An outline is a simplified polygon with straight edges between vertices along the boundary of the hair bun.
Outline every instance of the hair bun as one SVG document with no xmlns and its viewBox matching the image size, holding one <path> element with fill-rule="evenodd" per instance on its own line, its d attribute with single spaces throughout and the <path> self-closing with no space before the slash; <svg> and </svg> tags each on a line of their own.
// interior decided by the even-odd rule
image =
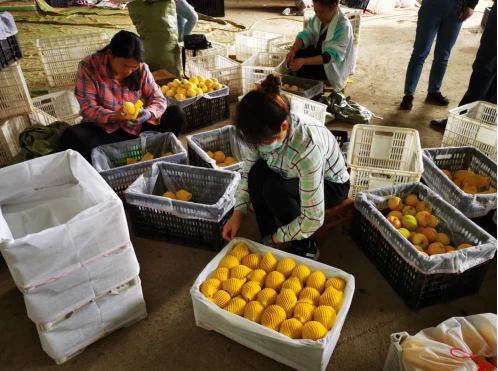
<svg viewBox="0 0 498 371">
<path fill-rule="evenodd" d="M 274 93 L 278 94 L 280 93 L 281 85 L 281 78 L 279 75 L 275 74 L 271 73 L 273 74 L 269 74 L 261 84 L 261 87 L 268 93 Z"/>
</svg>

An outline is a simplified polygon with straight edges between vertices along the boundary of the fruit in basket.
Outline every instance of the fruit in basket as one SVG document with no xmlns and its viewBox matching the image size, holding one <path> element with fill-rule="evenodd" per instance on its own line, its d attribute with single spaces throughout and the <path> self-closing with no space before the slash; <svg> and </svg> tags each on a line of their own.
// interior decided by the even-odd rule
<svg viewBox="0 0 498 371">
<path fill-rule="evenodd" d="M 404 203 L 405 205 L 410 206 L 414 208 L 415 208 L 417 204 L 419 201 L 418 196 L 415 194 L 411 194 L 407 196 Z"/>
<path fill-rule="evenodd" d="M 241 264 L 246 266 L 254 270 L 260 268 L 260 264 L 262 260 L 262 256 L 260 254 L 256 253 L 254 254 L 250 254 L 242 259 L 242 260 Z M 262 270 L 266 273 L 265 269 Z"/>
<path fill-rule="evenodd" d="M 206 79 L 204 82 L 204 84 L 208 89 L 212 87 L 213 85 L 213 80 L 211 79 Z"/>
<path fill-rule="evenodd" d="M 162 85 L 164 86 L 161 86 L 161 92 L 164 94 L 166 94 L 169 89 L 170 88 L 166 85 Z"/>
<path fill-rule="evenodd" d="M 445 248 L 441 243 L 435 242 L 433 243 L 431 243 L 428 247 L 427 252 L 430 256 L 439 254 L 443 254 L 446 253 Z"/>
<path fill-rule="evenodd" d="M 233 298 L 239 296 L 241 293 L 242 287 L 246 281 L 246 279 L 229 278 L 228 280 L 223 281 L 222 286 L 223 290 L 227 291 L 230 295 Z"/>
<path fill-rule="evenodd" d="M 434 215 L 431 215 L 431 217 L 429 221 L 428 226 L 432 228 L 436 228 L 439 224 L 439 218 Z"/>
<path fill-rule="evenodd" d="M 240 264 L 240 262 L 238 258 L 234 256 L 230 255 L 229 255 L 222 258 L 218 266 L 218 268 L 223 267 L 230 269 Z"/>
<path fill-rule="evenodd" d="M 321 294 L 324 292 L 326 280 L 325 273 L 324 275 L 323 271 L 318 270 L 311 273 L 306 283 L 307 287 L 311 287 L 315 289 Z"/>
<path fill-rule="evenodd" d="M 201 284 L 200 288 L 200 292 L 207 298 L 212 298 L 213 295 L 220 289 L 221 283 L 219 280 L 211 278 Z"/>
<path fill-rule="evenodd" d="M 166 94 L 167 97 L 171 97 L 173 98 L 176 94 L 176 90 L 172 89 L 171 89 L 167 91 Z"/>
<path fill-rule="evenodd" d="M 297 91 L 299 90 L 299 87 L 295 85 L 294 85 L 290 87 L 290 90 Z"/>
<path fill-rule="evenodd" d="M 195 97 L 197 94 L 196 90 L 193 88 L 191 88 L 187 90 L 187 97 Z"/>
<path fill-rule="evenodd" d="M 274 256 L 273 256 L 270 251 L 266 252 L 261 261 L 259 267 L 267 273 L 269 273 L 273 271 L 275 271 L 277 264 L 278 263 Z"/>
<path fill-rule="evenodd" d="M 415 231 L 410 231 L 410 236 L 409 234 L 408 240 L 413 243 L 413 238 L 417 232 Z"/>
<path fill-rule="evenodd" d="M 222 290 L 220 290 L 213 294 L 214 295 L 210 299 L 214 304 L 223 309 L 223 308 L 227 306 L 231 299 L 230 295 L 226 291 Z"/>
<path fill-rule="evenodd" d="M 230 274 L 230 269 L 226 267 L 218 267 L 213 273 L 211 277 L 212 278 L 218 279 L 221 283 L 222 282 L 230 278 L 229 276 Z"/>
<path fill-rule="evenodd" d="M 281 87 L 284 89 L 290 89 L 290 85 L 289 84 L 285 84 Z"/>
<path fill-rule="evenodd" d="M 408 230 L 411 231 L 415 231 L 418 227 L 418 223 L 416 218 L 412 215 L 404 215 L 402 220 L 401 221 L 402 226 Z"/>
<path fill-rule="evenodd" d="M 342 279 L 337 277 L 332 277 L 326 281 L 325 288 L 326 289 L 330 287 L 334 287 L 335 289 L 340 291 L 344 291 L 346 286 L 346 282 Z"/>
<path fill-rule="evenodd" d="M 230 278 L 235 278 L 242 279 L 247 278 L 247 276 L 252 270 L 249 268 L 243 265 L 239 265 L 230 269 Z"/>
<path fill-rule="evenodd" d="M 264 287 L 265 280 L 267 275 L 266 272 L 261 269 L 255 269 L 250 272 L 247 277 L 248 280 L 251 281 L 257 282 L 261 287 Z"/>
<path fill-rule="evenodd" d="M 289 289 L 293 290 L 296 295 L 298 297 L 302 290 L 302 286 L 300 281 L 297 277 L 293 277 L 291 276 L 285 281 L 284 282 L 282 286 L 282 290 L 285 289 Z"/>
<path fill-rule="evenodd" d="M 265 309 L 258 301 L 251 301 L 245 306 L 244 313 L 244 318 L 257 323 L 260 323 L 262 315 Z"/>
<path fill-rule="evenodd" d="M 312 320 L 313 320 L 313 314 L 316 307 L 314 305 L 307 302 L 302 302 L 298 301 L 294 309 L 293 315 L 293 319 L 294 318 L 301 322 L 303 325 Z"/>
<path fill-rule="evenodd" d="M 457 250 L 461 250 L 466 248 L 473 247 L 473 245 L 469 244 L 462 244 L 458 246 L 457 249 Z"/>
<path fill-rule="evenodd" d="M 184 95 L 180 93 L 177 93 L 174 97 L 176 100 L 181 101 L 186 99 Z"/>
<path fill-rule="evenodd" d="M 297 299 L 296 295 L 293 290 L 289 289 L 282 289 L 280 293 L 278 295 L 276 301 L 276 305 L 278 305 L 284 309 L 286 313 L 286 317 L 287 319 L 292 318 L 292 315 L 295 307 L 297 303 Z"/>
<path fill-rule="evenodd" d="M 427 227 L 431 219 L 431 214 L 427 211 L 421 211 L 416 214 L 416 217 L 419 227 Z"/>
<path fill-rule="evenodd" d="M 255 299 L 259 302 L 266 308 L 275 304 L 278 293 L 273 289 L 269 288 L 265 288 L 257 294 L 257 299 Z"/>
<path fill-rule="evenodd" d="M 214 83 L 212 87 L 215 91 L 218 90 L 222 89 L 222 85 L 220 83 L 216 82 L 217 83 Z"/>
<path fill-rule="evenodd" d="M 224 153 L 221 151 L 216 151 L 215 153 L 214 151 L 214 155 L 213 159 L 217 162 L 215 163 L 223 163 L 226 157 Z"/>
<path fill-rule="evenodd" d="M 402 214 L 405 215 L 410 215 L 415 216 L 417 213 L 414 207 L 410 206 L 405 206 L 402 210 Z"/>
<path fill-rule="evenodd" d="M 391 216 L 393 216 L 399 219 L 400 220 L 402 219 L 404 215 L 403 216 L 402 212 L 398 211 L 391 211 L 387 216 L 388 219 Z"/>
<path fill-rule="evenodd" d="M 390 216 L 386 219 L 393 225 L 393 227 L 397 229 L 401 228 L 401 223 L 400 219 L 394 216 Z"/>
<path fill-rule="evenodd" d="M 452 246 L 445 246 L 445 252 L 448 253 L 456 251 L 456 249 Z"/>
<path fill-rule="evenodd" d="M 223 309 L 231 313 L 235 314 L 239 316 L 243 316 L 244 315 L 244 311 L 247 303 L 246 302 L 242 297 L 238 296 L 233 298 L 232 298 L 225 308 Z"/>
<path fill-rule="evenodd" d="M 399 228 L 398 231 L 399 232 L 407 239 L 410 237 L 410 231 L 405 228 Z"/>
<path fill-rule="evenodd" d="M 209 88 L 208 87 L 207 93 L 213 92 L 214 91 L 213 87 Z"/>
<path fill-rule="evenodd" d="M 232 248 L 232 249 L 229 255 L 232 255 L 237 257 L 240 261 L 246 256 L 250 254 L 250 252 L 249 248 L 245 242 L 241 242 Z"/>
<path fill-rule="evenodd" d="M 201 76 L 197 76 L 197 79 L 199 83 L 204 83 L 205 79 L 205 77 Z"/>
<path fill-rule="evenodd" d="M 320 339 L 326 336 L 327 332 L 327 330 L 320 322 L 316 321 L 311 321 L 309 322 L 303 326 L 302 335 L 302 339 L 313 340 L 315 341 Z"/>
<path fill-rule="evenodd" d="M 176 200 L 177 198 L 175 194 L 175 193 L 168 191 L 163 194 L 163 197 L 167 198 L 174 199 Z"/>
<path fill-rule="evenodd" d="M 322 324 L 328 331 L 332 328 L 335 323 L 336 319 L 336 312 L 333 307 L 323 305 L 318 307 L 314 310 L 313 316 L 313 320 L 318 322 Z"/>
<path fill-rule="evenodd" d="M 154 155 L 153 155 L 149 152 L 147 152 L 147 153 L 143 155 L 143 156 L 139 162 L 143 162 L 148 161 L 154 159 Z"/>
<path fill-rule="evenodd" d="M 303 287 L 305 285 L 307 280 L 311 273 L 309 268 L 304 264 L 300 264 L 294 268 L 291 274 L 292 277 L 295 277 L 299 279 Z"/>
<path fill-rule="evenodd" d="M 280 328 L 280 333 L 292 339 L 301 339 L 302 333 L 303 324 L 295 318 L 285 320 L 281 325 Z"/>
<path fill-rule="evenodd" d="M 177 199 L 183 201 L 189 201 L 192 199 L 192 195 L 191 193 L 187 191 L 182 189 L 182 190 L 177 191 L 176 194 Z"/>
<path fill-rule="evenodd" d="M 208 88 L 205 83 L 199 83 L 198 88 L 201 89 L 202 92 L 205 93 L 207 92 Z"/>
<path fill-rule="evenodd" d="M 437 233 L 437 236 L 435 242 L 438 242 L 445 246 L 450 245 L 451 239 L 450 241 L 450 237 L 447 234 L 443 233 Z"/>
<path fill-rule="evenodd" d="M 277 264 L 276 270 L 284 275 L 286 279 L 290 277 L 293 270 L 296 266 L 296 263 L 294 259 L 290 258 L 282 258 Z"/>
<path fill-rule="evenodd" d="M 415 245 L 412 246 L 416 247 L 414 248 L 421 252 L 424 252 L 424 250 L 421 246 L 413 244 Z"/>
<path fill-rule="evenodd" d="M 199 79 L 195 77 L 190 77 L 189 82 L 195 85 L 198 85 L 199 83 Z"/>
<path fill-rule="evenodd" d="M 212 151 L 208 151 L 206 152 L 208 156 L 209 157 L 212 159 L 214 158 L 214 155 Z"/>
<path fill-rule="evenodd" d="M 311 287 L 305 287 L 300 293 L 298 302 L 305 302 L 318 306 L 319 301 L 320 297 L 320 293 L 315 288 Z"/>
<path fill-rule="evenodd" d="M 388 207 L 393 211 L 400 211 L 402 210 L 404 206 L 402 202 L 401 198 L 397 197 L 391 197 L 388 201 Z"/>
<path fill-rule="evenodd" d="M 283 274 L 277 271 L 273 271 L 269 272 L 265 280 L 265 287 L 271 288 L 278 292 L 280 291 L 283 284 L 285 280 L 285 278 Z"/>
<path fill-rule="evenodd" d="M 173 153 L 172 152 L 168 152 L 164 154 L 160 157 L 167 157 L 173 155 Z"/>
<path fill-rule="evenodd" d="M 198 88 L 194 88 L 195 91 L 197 96 L 199 96 L 203 94 L 203 90 L 202 89 L 197 87 Z"/>
<path fill-rule="evenodd" d="M 304 89 L 303 88 L 299 88 L 298 91 L 300 92 L 304 92 Z"/>
<path fill-rule="evenodd" d="M 413 236 L 413 241 L 411 242 L 415 245 L 419 246 L 424 249 L 427 249 L 428 245 L 429 247 L 429 242 L 425 234 L 422 233 L 418 233 Z"/>
<path fill-rule="evenodd" d="M 330 287 L 320 296 L 319 303 L 320 306 L 325 305 L 329 306 L 334 308 L 336 312 L 338 312 L 342 306 L 342 302 L 343 292 L 335 289 L 336 288 Z"/>
<path fill-rule="evenodd" d="M 453 177 L 450 171 L 446 170 L 442 170 L 443 173 L 451 180 L 453 180 Z"/>
<path fill-rule="evenodd" d="M 421 201 L 417 203 L 416 207 L 415 207 L 417 212 L 426 211 L 430 213 L 432 213 L 432 206 L 429 202 L 425 200 L 426 201 Z"/>
<path fill-rule="evenodd" d="M 261 320 L 261 325 L 267 327 L 276 331 L 279 331 L 281 325 L 286 319 L 286 315 L 285 310 L 281 307 L 277 305 L 272 305 L 267 307 L 263 313 Z"/>
<path fill-rule="evenodd" d="M 127 165 L 134 164 L 138 162 L 137 159 L 133 158 L 128 158 L 126 159 L 127 161 Z"/>
<path fill-rule="evenodd" d="M 224 162 L 226 165 L 227 166 L 233 165 L 238 163 L 233 157 L 227 156 L 229 157 L 226 157 Z"/>
<path fill-rule="evenodd" d="M 424 228 L 422 232 L 427 238 L 427 240 L 431 243 L 436 241 L 438 232 L 433 228 L 427 227 L 428 228 Z"/>
<path fill-rule="evenodd" d="M 256 299 L 258 293 L 262 290 L 260 285 L 256 282 L 252 281 L 249 281 L 244 284 L 241 291 L 241 296 L 248 302 L 252 301 Z"/>
<path fill-rule="evenodd" d="M 177 79 L 174 79 L 172 83 L 174 87 L 178 88 L 181 84 L 181 81 Z"/>
</svg>

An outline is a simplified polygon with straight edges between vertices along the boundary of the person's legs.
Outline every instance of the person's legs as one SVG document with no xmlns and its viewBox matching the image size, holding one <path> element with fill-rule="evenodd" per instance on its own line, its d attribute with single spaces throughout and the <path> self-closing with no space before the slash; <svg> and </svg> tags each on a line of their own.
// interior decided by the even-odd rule
<svg viewBox="0 0 498 371">
<path fill-rule="evenodd" d="M 183 42 L 184 31 L 186 20 L 184 18 L 177 14 L 177 18 L 178 36 L 178 42 Z M 178 6 L 177 4 L 177 8 L 178 10 Z"/>
<path fill-rule="evenodd" d="M 180 22 L 178 22 L 179 34 L 179 40 L 183 41 L 185 35 L 190 35 L 196 24 L 198 20 L 197 14 L 194 8 L 189 4 L 188 4 L 186 0 L 178 0 L 176 3 L 176 7 L 177 15 L 178 19 L 182 18 L 181 31 L 180 35 Z"/>
<path fill-rule="evenodd" d="M 298 77 L 319 80 L 328 80 L 323 65 L 307 65 L 302 67 L 297 71 L 296 76 Z M 309 48 L 299 50 L 295 55 L 295 59 L 300 58 L 307 58 L 317 56 L 322 54 L 314 48 L 314 46 L 307 47 Z"/>
<path fill-rule="evenodd" d="M 165 112 L 161 117 L 159 125 L 155 125 L 148 123 L 142 124 L 141 131 L 157 131 L 162 133 L 167 132 L 171 132 L 177 137 L 178 137 L 182 129 L 186 124 L 186 116 L 183 110 L 178 106 L 168 106 Z"/>
</svg>

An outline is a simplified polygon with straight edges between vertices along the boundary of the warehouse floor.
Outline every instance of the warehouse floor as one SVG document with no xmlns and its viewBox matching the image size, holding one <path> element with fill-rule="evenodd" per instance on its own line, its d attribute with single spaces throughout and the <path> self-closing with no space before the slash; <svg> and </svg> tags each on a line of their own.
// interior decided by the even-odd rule
<svg viewBox="0 0 498 371">
<path fill-rule="evenodd" d="M 0 264 L 0 364 L 2 370 L 141 370 L 282 370 L 286 367 L 239 344 L 215 332 L 210 332 L 195 326 L 189 290 L 196 277 L 214 256 L 211 252 L 139 238 L 131 237 L 141 268 L 141 278 L 149 315 L 146 319 L 129 328 L 120 330 L 90 346 L 80 355 L 59 367 L 42 351 L 34 324 L 27 318 L 22 295 L 15 287 L 5 264 Z M 355 276 L 356 292 L 340 338 L 327 369 L 345 371 L 381 370 L 387 353 L 390 333 L 405 331 L 413 334 L 424 328 L 434 326 L 450 317 L 490 312 L 496 313 L 497 293 L 496 260 L 492 260 L 479 294 L 452 302 L 415 311 L 409 309 L 348 236 L 336 230 L 328 232 L 326 243 L 322 249 L 321 262 L 339 268 Z M 429 68 L 424 69 L 412 112 L 401 111 L 397 108 L 403 93 L 403 80 L 415 32 L 416 10 L 408 9 L 364 19 L 361 34 L 358 65 L 347 92 L 357 102 L 366 106 L 382 119 L 373 119 L 373 124 L 415 128 L 419 130 L 423 147 L 440 146 L 442 134 L 428 128 L 429 119 L 446 116 L 447 109 L 424 104 Z M 490 7 L 491 1 L 480 3 L 473 17 L 466 23 L 454 48 L 444 83 L 443 93 L 448 95 L 454 108 L 465 91 L 481 34 L 479 25 L 485 5 Z M 227 19 L 249 26 L 260 19 L 278 17 L 283 8 L 290 6 L 293 2 L 273 1 L 265 6 L 263 1 L 226 0 Z M 301 23 L 286 20 L 270 20 L 258 23 L 254 28 L 293 35 L 301 28 Z M 257 229 L 253 214 L 249 214 L 248 221 L 244 224 L 241 236 L 257 239 Z M 333 124 L 330 128 L 351 129 L 349 124 Z"/>
</svg>

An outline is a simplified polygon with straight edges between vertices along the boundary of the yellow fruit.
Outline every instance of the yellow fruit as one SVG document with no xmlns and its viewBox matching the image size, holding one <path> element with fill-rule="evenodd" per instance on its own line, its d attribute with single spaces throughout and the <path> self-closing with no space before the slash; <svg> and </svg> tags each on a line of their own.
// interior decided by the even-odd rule
<svg viewBox="0 0 498 371">
<path fill-rule="evenodd" d="M 218 163 L 217 166 L 220 167 L 225 167 L 228 165 L 224 162 L 220 163 Z"/>
<path fill-rule="evenodd" d="M 261 269 L 255 269 L 248 274 L 247 278 L 249 281 L 253 281 L 258 283 L 261 287 L 264 287 L 265 280 L 267 275 L 266 272 Z"/>
<path fill-rule="evenodd" d="M 242 279 L 246 278 L 248 274 L 252 271 L 251 269 L 243 265 L 239 265 L 230 269 L 230 278 L 233 278 Z"/>
<path fill-rule="evenodd" d="M 176 192 L 176 196 L 178 200 L 186 201 L 190 201 L 192 198 L 192 194 L 189 192 L 185 190 L 180 190 Z"/>
<path fill-rule="evenodd" d="M 160 157 L 167 157 L 173 155 L 173 153 L 172 152 L 168 152 L 164 154 Z"/>
<path fill-rule="evenodd" d="M 229 255 L 231 255 L 236 256 L 239 260 L 240 261 L 246 256 L 250 254 L 250 252 L 249 248 L 245 242 L 241 242 L 232 248 L 232 249 Z"/>
<path fill-rule="evenodd" d="M 207 89 L 207 93 L 213 92 L 214 90 L 212 87 Z"/>
<path fill-rule="evenodd" d="M 262 260 L 262 256 L 260 254 L 256 253 L 254 254 L 250 254 L 244 257 L 241 264 L 246 266 L 254 270 L 259 268 Z"/>
<path fill-rule="evenodd" d="M 331 330 L 336 320 L 336 313 L 335 309 L 329 306 L 327 306 L 323 305 L 316 308 L 313 314 L 313 319 L 318 322 L 322 324 L 327 330 Z"/>
<path fill-rule="evenodd" d="M 398 231 L 399 232 L 407 239 L 410 237 L 410 231 L 409 231 L 405 228 L 399 228 Z"/>
<path fill-rule="evenodd" d="M 194 89 L 195 91 L 197 96 L 201 95 L 203 94 L 203 90 L 200 88 L 196 88 Z"/>
<path fill-rule="evenodd" d="M 290 277 L 293 270 L 296 266 L 296 263 L 294 259 L 288 258 L 284 258 L 277 264 L 276 271 L 282 272 L 281 273 L 286 277 L 284 278 L 288 278 Z"/>
<path fill-rule="evenodd" d="M 123 112 L 126 114 L 134 114 L 135 112 L 135 105 L 133 103 L 129 102 L 125 102 L 123 106 Z"/>
<path fill-rule="evenodd" d="M 149 152 L 148 152 L 145 154 L 144 155 L 140 161 L 141 162 L 149 161 L 150 160 L 154 159 L 154 155 L 153 155 Z"/>
<path fill-rule="evenodd" d="M 299 92 L 304 92 L 304 89 L 303 88 L 299 88 Z"/>
<path fill-rule="evenodd" d="M 184 84 L 188 83 L 188 80 L 184 79 L 182 79 L 181 82 L 182 85 L 186 85 Z"/>
<path fill-rule="evenodd" d="M 437 233 L 436 243 L 437 241 L 445 246 L 450 245 L 450 241 L 451 243 L 449 236 L 444 233 Z"/>
<path fill-rule="evenodd" d="M 392 216 L 393 216 L 399 219 L 400 220 L 402 219 L 404 215 L 403 216 L 402 212 L 398 211 L 392 211 L 385 217 L 388 218 Z"/>
<path fill-rule="evenodd" d="M 281 307 L 277 305 L 272 305 L 267 307 L 263 313 L 261 320 L 261 324 L 264 326 L 274 330 L 279 331 L 282 322 L 286 320 L 286 315 L 285 310 Z"/>
<path fill-rule="evenodd" d="M 207 92 L 208 88 L 204 83 L 199 83 L 198 88 L 201 89 L 202 92 L 205 93 Z"/>
<path fill-rule="evenodd" d="M 213 157 L 216 162 L 216 163 L 220 163 L 224 162 L 225 158 L 226 158 L 225 154 L 221 151 L 217 151 L 214 153 L 214 157 Z"/>
<path fill-rule="evenodd" d="M 437 238 L 437 231 L 433 228 L 431 228 L 427 227 L 422 230 L 422 233 L 426 236 L 429 243 L 435 242 Z"/>
<path fill-rule="evenodd" d="M 232 157 L 226 157 L 224 163 L 228 166 L 239 163 Z"/>
<path fill-rule="evenodd" d="M 401 221 L 403 227 L 410 231 L 414 231 L 418 228 L 418 224 L 417 219 L 415 216 L 411 215 L 404 215 L 402 220 Z"/>
<path fill-rule="evenodd" d="M 214 158 L 214 155 L 212 151 L 208 151 L 206 152 L 208 156 L 212 159 Z"/>
<path fill-rule="evenodd" d="M 415 245 L 419 246 L 423 249 L 425 249 L 429 246 L 429 242 L 425 234 L 421 233 L 417 233 L 413 236 L 412 243 Z"/>
<path fill-rule="evenodd" d="M 222 282 L 222 286 L 223 290 L 227 291 L 230 295 L 233 298 L 240 295 L 241 293 L 242 287 L 244 284 L 246 280 L 242 279 L 231 278 Z"/>
<path fill-rule="evenodd" d="M 260 264 L 259 268 L 263 269 L 265 272 L 269 273 L 273 271 L 275 271 L 277 265 L 277 261 L 274 256 L 270 252 L 266 252 L 261 261 Z"/>
<path fill-rule="evenodd" d="M 391 197 L 388 201 L 388 207 L 393 211 L 400 211 L 402 210 L 404 206 L 402 202 L 401 198 L 397 197 Z"/>
<path fill-rule="evenodd" d="M 278 294 L 274 289 L 268 288 L 264 288 L 263 290 L 258 293 L 257 298 L 256 300 L 260 303 L 266 308 L 270 306 L 275 304 Z"/>
<path fill-rule="evenodd" d="M 440 243 L 436 242 L 432 243 L 428 246 L 427 252 L 429 255 L 429 256 L 446 253 L 445 247 Z"/>
<path fill-rule="evenodd" d="M 173 86 L 174 88 L 174 86 L 173 82 L 169 82 L 167 85 L 168 89 L 171 89 Z"/>
<path fill-rule="evenodd" d="M 213 85 L 213 80 L 211 79 L 206 79 L 204 82 L 205 85 L 208 89 L 212 87 Z"/>
<path fill-rule="evenodd" d="M 289 84 L 285 84 L 281 87 L 284 89 L 290 89 L 290 85 Z"/>
<path fill-rule="evenodd" d="M 416 209 L 414 207 L 410 206 L 405 206 L 402 210 L 403 215 L 410 215 L 415 216 L 417 213 Z"/>
<path fill-rule="evenodd" d="M 299 302 L 306 302 L 315 306 L 317 306 L 319 302 L 320 296 L 320 294 L 315 288 L 311 287 L 305 287 L 301 292 L 299 296 Z"/>
<path fill-rule="evenodd" d="M 450 171 L 446 170 L 442 170 L 443 173 L 451 180 L 453 180 L 453 177 Z"/>
<path fill-rule="evenodd" d="M 432 207 L 426 199 L 425 201 L 420 201 L 418 204 L 417 202 L 416 208 L 415 206 L 417 212 L 426 211 L 430 213 L 432 213 Z"/>
<path fill-rule="evenodd" d="M 195 85 L 198 85 L 199 81 L 196 77 L 190 77 L 189 82 Z"/>
<path fill-rule="evenodd" d="M 297 303 L 297 299 L 296 295 L 293 290 L 289 289 L 282 289 L 278 296 L 277 295 L 276 304 L 280 306 L 285 310 L 287 317 L 287 318 L 291 318 L 294 310 L 294 308 Z"/>
<path fill-rule="evenodd" d="M 221 282 L 222 282 L 230 278 L 229 276 L 230 272 L 230 269 L 226 267 L 220 267 L 215 270 L 212 275 L 211 278 L 217 279 Z"/>
<path fill-rule="evenodd" d="M 321 271 L 313 271 L 307 281 L 306 286 L 309 287 L 315 288 L 320 294 L 322 294 L 325 288 L 326 279 L 325 274 Z"/>
<path fill-rule="evenodd" d="M 209 278 L 211 279 L 206 280 L 201 286 L 205 284 L 208 285 L 210 285 L 216 288 L 216 289 L 220 289 L 221 287 L 221 281 L 217 279 L 213 278 Z"/>
<path fill-rule="evenodd" d="M 205 82 L 205 78 L 202 76 L 197 76 L 197 79 L 199 83 L 203 83 Z"/>
<path fill-rule="evenodd" d="M 258 283 L 253 281 L 249 281 L 243 285 L 241 292 L 241 296 L 248 302 L 256 299 L 257 294 L 261 291 L 261 287 Z"/>
<path fill-rule="evenodd" d="M 292 339 L 301 339 L 303 326 L 301 322 L 294 318 L 293 318 L 285 320 L 281 325 L 280 328 L 280 333 Z"/>
<path fill-rule="evenodd" d="M 237 257 L 230 255 L 226 256 L 219 262 L 218 268 L 223 267 L 230 269 L 234 267 L 239 265 L 240 263 L 239 259 Z"/>
<path fill-rule="evenodd" d="M 265 287 L 271 288 L 277 291 L 278 292 L 280 291 L 285 279 L 284 275 L 282 273 L 275 271 L 271 271 L 273 272 L 269 272 L 265 280 Z"/>
<path fill-rule="evenodd" d="M 282 290 L 285 289 L 291 289 L 298 297 L 302 290 L 302 286 L 300 280 L 296 277 L 290 277 L 284 282 L 282 286 Z"/>
<path fill-rule="evenodd" d="M 332 287 L 329 287 L 321 296 L 319 300 L 319 304 L 320 306 L 325 305 L 332 307 L 338 312 L 342 306 L 342 302 L 343 292 L 339 291 Z"/>
<path fill-rule="evenodd" d="M 297 91 L 300 89 L 295 85 L 294 85 L 290 87 L 290 90 Z"/>
<path fill-rule="evenodd" d="M 191 89 L 197 88 L 195 87 L 197 86 L 189 82 L 187 83 L 186 83 L 184 87 L 186 87 L 184 88 L 188 90 L 187 91 Z"/>
<path fill-rule="evenodd" d="M 209 279 L 200 285 L 200 292 L 207 298 L 212 298 L 212 297 L 219 289 L 221 285 L 220 281 L 216 279 Z"/>
<path fill-rule="evenodd" d="M 191 88 L 187 90 L 187 96 L 190 97 L 195 97 L 197 95 L 196 90 L 195 90 L 192 88 Z"/>
<path fill-rule="evenodd" d="M 301 281 L 302 286 L 304 286 L 305 285 L 307 280 L 311 273 L 309 269 L 306 265 L 302 264 L 297 266 L 292 270 L 291 276 L 296 277 Z"/>
<path fill-rule="evenodd" d="M 164 94 L 166 94 L 169 89 L 169 87 L 165 85 L 164 84 L 161 88 L 161 92 Z"/>
<path fill-rule="evenodd" d="M 298 302 L 294 308 L 293 317 L 301 322 L 303 325 L 312 320 L 313 320 L 313 315 L 315 308 L 315 306 L 309 303 L 305 302 Z"/>
<path fill-rule="evenodd" d="M 187 89 L 183 88 L 178 88 L 177 93 L 184 96 L 184 100 L 185 98 L 185 97 L 187 94 Z"/>
<path fill-rule="evenodd" d="M 239 297 L 233 297 L 224 309 L 225 310 L 231 313 L 235 314 L 239 316 L 243 316 L 246 305 L 246 301 L 243 298 Z"/>
<path fill-rule="evenodd" d="M 245 306 L 244 313 L 244 318 L 257 323 L 261 323 L 261 318 L 263 313 L 265 309 L 258 301 L 251 301 Z"/>
<path fill-rule="evenodd" d="M 415 194 L 411 194 L 407 196 L 405 200 L 405 205 L 408 206 L 415 207 L 419 201 L 418 196 Z"/>
<path fill-rule="evenodd" d="M 326 336 L 327 332 L 327 330 L 320 322 L 314 321 L 310 321 L 303 326 L 302 335 L 302 339 L 312 340 L 316 341 Z"/>
<path fill-rule="evenodd" d="M 337 277 L 332 277 L 326 281 L 325 288 L 326 289 L 330 287 L 334 287 L 335 289 L 340 291 L 344 291 L 346 286 L 346 282 L 342 279 Z"/>
<path fill-rule="evenodd" d="M 225 291 L 224 290 L 220 290 L 216 292 L 215 292 L 210 300 L 216 305 L 222 309 L 227 306 L 231 299 L 230 295 Z"/>
<path fill-rule="evenodd" d="M 213 83 L 218 83 L 219 82 L 217 78 L 211 78 L 211 79 Z"/>
<path fill-rule="evenodd" d="M 181 81 L 177 79 L 174 79 L 172 83 L 175 88 L 177 88 L 181 85 Z"/>
<path fill-rule="evenodd" d="M 170 199 L 174 199 L 176 200 L 177 198 L 175 194 L 176 193 L 171 192 L 167 191 L 169 192 L 165 192 L 163 195 L 163 197 L 170 198 Z"/>
<path fill-rule="evenodd" d="M 167 97 L 174 97 L 176 95 L 176 91 L 173 89 L 171 89 L 167 91 L 166 94 Z"/>
<path fill-rule="evenodd" d="M 462 244 L 458 246 L 457 249 L 457 250 L 461 250 L 467 248 L 473 247 L 473 245 L 469 244 Z"/>
<path fill-rule="evenodd" d="M 127 158 L 127 165 L 134 164 L 138 162 L 137 159 L 133 158 Z"/>
<path fill-rule="evenodd" d="M 179 101 L 185 100 L 185 96 L 182 94 L 178 94 L 180 93 L 176 94 L 175 94 L 174 98 Z"/>
<path fill-rule="evenodd" d="M 222 89 L 222 85 L 218 83 L 214 83 L 212 87 L 215 91 L 218 90 Z"/>
<path fill-rule="evenodd" d="M 445 252 L 448 253 L 456 251 L 456 250 L 453 246 L 447 245 L 449 246 L 445 246 Z"/>
</svg>

